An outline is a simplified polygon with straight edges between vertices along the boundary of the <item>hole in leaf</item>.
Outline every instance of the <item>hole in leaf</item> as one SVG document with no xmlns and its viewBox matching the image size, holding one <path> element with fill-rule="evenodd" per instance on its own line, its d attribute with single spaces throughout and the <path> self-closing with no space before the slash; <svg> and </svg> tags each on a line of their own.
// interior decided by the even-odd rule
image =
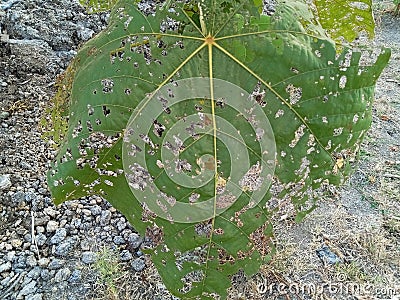
<svg viewBox="0 0 400 300">
<path fill-rule="evenodd" d="M 104 116 L 107 117 L 110 113 L 110 109 L 108 109 L 104 104 L 102 107 Z"/>
</svg>

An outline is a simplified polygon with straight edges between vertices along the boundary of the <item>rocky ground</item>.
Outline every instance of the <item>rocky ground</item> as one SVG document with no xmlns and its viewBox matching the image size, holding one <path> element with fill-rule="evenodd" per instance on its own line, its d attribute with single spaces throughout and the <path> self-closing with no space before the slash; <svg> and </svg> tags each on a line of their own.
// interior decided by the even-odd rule
<svg viewBox="0 0 400 300">
<path fill-rule="evenodd" d="M 78 46 L 105 27 L 108 14 L 87 15 L 75 0 L 55 0 L 51 1 L 31 0 L 10 0 L 0 3 L 0 299 L 161 299 L 174 299 L 165 289 L 151 263 L 140 251 L 142 239 L 121 215 L 100 198 L 92 197 L 85 200 L 68 202 L 58 207 L 54 207 L 47 189 L 45 177 L 49 162 L 55 155 L 54 150 L 42 140 L 38 125 L 46 104 L 54 94 L 56 76 L 61 74 L 75 54 Z M 239 299 L 240 292 L 245 299 L 310 299 L 310 295 L 298 292 L 281 293 L 275 288 L 279 284 L 288 285 L 311 281 L 320 284 L 331 282 L 370 284 L 374 287 L 367 299 L 388 299 L 390 295 L 377 291 L 377 287 L 388 287 L 400 295 L 400 197 L 400 21 L 383 12 L 380 1 L 376 1 L 378 33 L 375 44 L 390 46 L 393 51 L 391 62 L 378 83 L 374 111 L 374 123 L 364 145 L 359 169 L 343 189 L 332 192 L 332 196 L 321 201 L 321 207 L 299 225 L 285 219 L 276 228 L 279 252 L 276 259 L 257 276 L 249 280 L 241 291 L 232 291 L 232 299 Z M 357 299 L 358 295 L 351 293 L 334 294 L 325 292 L 325 299 Z M 324 257 L 340 258 L 339 267 L 334 267 L 319 258 Z"/>
</svg>

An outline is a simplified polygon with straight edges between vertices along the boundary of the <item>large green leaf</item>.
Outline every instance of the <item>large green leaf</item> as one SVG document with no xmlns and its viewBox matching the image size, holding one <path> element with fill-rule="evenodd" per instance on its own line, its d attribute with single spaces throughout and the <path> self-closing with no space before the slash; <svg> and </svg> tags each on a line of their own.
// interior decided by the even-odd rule
<svg viewBox="0 0 400 300">
<path fill-rule="evenodd" d="M 139 232 L 146 235 L 152 258 L 168 288 L 181 298 L 225 298 L 232 276 L 241 270 L 248 274 L 254 274 L 262 263 L 268 261 L 273 253 L 271 215 L 277 210 L 288 210 L 296 213 L 299 220 L 312 210 L 323 185 L 342 183 L 351 170 L 351 162 L 371 121 L 371 107 L 375 82 L 390 57 L 389 49 L 382 49 L 379 55 L 345 49 L 338 55 L 333 41 L 328 38 L 304 1 L 279 1 L 272 16 L 260 15 L 262 2 L 210 1 L 183 3 L 174 2 L 158 8 L 154 14 L 146 16 L 130 1 L 119 1 L 112 11 L 109 27 L 80 50 L 70 71 L 74 77 L 71 97 L 68 133 L 48 177 L 49 186 L 56 203 L 93 194 L 100 194 L 124 214 Z"/>
</svg>

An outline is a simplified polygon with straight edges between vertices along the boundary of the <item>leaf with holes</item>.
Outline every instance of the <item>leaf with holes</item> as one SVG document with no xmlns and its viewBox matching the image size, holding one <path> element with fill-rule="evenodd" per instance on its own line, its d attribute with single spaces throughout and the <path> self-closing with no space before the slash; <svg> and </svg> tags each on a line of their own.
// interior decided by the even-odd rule
<svg viewBox="0 0 400 300">
<path fill-rule="evenodd" d="M 351 42 L 353 41 L 362 35 L 366 35 L 371 38 L 374 36 L 374 21 L 372 13 L 372 0 L 361 0 L 357 1 L 345 0 L 314 0 L 322 26 L 328 30 L 332 38 L 338 41 L 346 41 Z"/>
<path fill-rule="evenodd" d="M 278 1 L 273 9 L 262 7 L 262 1 L 245 2 L 232 0 L 218 1 L 207 0 L 200 3 L 169 1 L 147 16 L 129 1 L 119 1 L 113 9 L 108 28 L 83 46 L 75 58 L 68 131 L 57 158 L 48 175 L 48 183 L 56 203 L 96 194 L 102 196 L 123 213 L 138 231 L 146 236 L 145 243 L 168 289 L 181 298 L 225 299 L 232 280 L 239 273 L 254 274 L 261 264 L 269 260 L 274 251 L 271 219 L 274 214 L 296 215 L 298 220 L 314 209 L 316 200 L 326 185 L 341 183 L 349 175 L 355 155 L 371 120 L 371 108 L 375 82 L 391 55 L 388 49 L 373 52 L 345 49 L 338 55 L 334 43 L 324 32 L 305 1 Z"/>
</svg>

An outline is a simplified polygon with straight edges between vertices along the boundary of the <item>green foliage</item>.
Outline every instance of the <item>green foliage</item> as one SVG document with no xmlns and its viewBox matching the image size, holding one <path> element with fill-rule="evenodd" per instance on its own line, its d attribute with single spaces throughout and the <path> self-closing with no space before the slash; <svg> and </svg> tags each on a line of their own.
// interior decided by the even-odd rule
<svg viewBox="0 0 400 300">
<path fill-rule="evenodd" d="M 363 31 L 372 39 L 374 32 L 374 21 L 372 15 L 372 0 L 349 1 L 347 0 L 314 0 L 322 26 L 327 29 L 331 37 L 337 41 L 346 41 L 351 42 L 357 38 Z"/>
<path fill-rule="evenodd" d="M 393 2 L 396 6 L 395 8 L 394 15 L 399 15 L 400 13 L 400 0 L 393 0 Z"/>
<path fill-rule="evenodd" d="M 181 3 L 173 1 L 158 7 L 155 13 L 145 16 L 132 1 L 120 1 L 113 7 L 108 28 L 83 46 L 76 57 L 71 91 L 68 130 L 55 162 L 48 175 L 48 181 L 55 203 L 95 194 L 101 195 L 126 216 L 136 230 L 147 237 L 146 246 L 169 291 L 185 299 L 204 299 L 225 298 L 233 276 L 241 270 L 248 275 L 256 273 L 260 265 L 270 260 L 274 252 L 272 217 L 277 211 L 295 215 L 299 221 L 313 209 L 322 189 L 329 184 L 340 184 L 349 175 L 360 144 L 371 123 L 371 110 L 375 82 L 390 57 L 389 49 L 382 49 L 378 55 L 367 50 L 359 51 L 345 48 L 339 53 L 305 1 L 278 1 L 273 13 L 262 15 L 262 1 L 210 1 Z"/>
</svg>

